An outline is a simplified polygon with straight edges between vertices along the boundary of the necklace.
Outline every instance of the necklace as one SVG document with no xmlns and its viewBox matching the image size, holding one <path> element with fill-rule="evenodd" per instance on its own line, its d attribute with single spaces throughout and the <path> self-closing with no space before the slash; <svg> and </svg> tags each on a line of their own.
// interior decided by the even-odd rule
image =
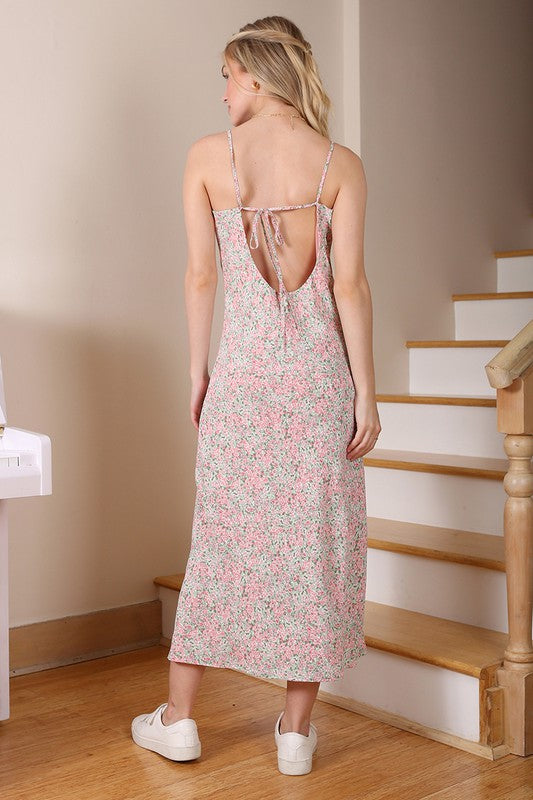
<svg viewBox="0 0 533 800">
<path fill-rule="evenodd" d="M 263 116 L 284 116 L 292 118 L 296 118 L 305 119 L 301 115 L 297 114 L 285 114 L 281 112 L 271 113 L 261 113 L 257 112 L 259 113 L 252 114 L 252 117 Z M 294 130 L 294 123 L 291 118 L 291 129 Z"/>
</svg>

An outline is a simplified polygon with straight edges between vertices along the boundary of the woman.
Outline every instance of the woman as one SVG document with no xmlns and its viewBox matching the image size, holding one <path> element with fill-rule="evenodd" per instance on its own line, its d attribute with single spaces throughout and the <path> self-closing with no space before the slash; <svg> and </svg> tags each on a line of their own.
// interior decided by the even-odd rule
<svg viewBox="0 0 533 800">
<path fill-rule="evenodd" d="M 272 16 L 247 25 L 231 38 L 223 53 L 224 98 L 233 128 L 198 140 L 190 147 L 184 177 L 184 204 L 189 250 L 185 283 L 191 360 L 191 419 L 198 431 L 195 506 L 191 549 L 179 600 L 170 652 L 169 700 L 150 714 L 142 714 L 131 723 L 135 742 L 177 761 L 199 757 L 200 743 L 191 710 L 206 666 L 230 667 L 255 676 L 287 679 L 286 704 L 275 725 L 279 771 L 288 774 L 309 773 L 318 735 L 310 718 L 321 680 L 336 680 L 366 652 L 363 625 L 366 572 L 367 523 L 363 456 L 373 448 L 381 428 L 376 404 L 372 347 L 372 305 L 362 257 L 366 188 L 362 159 L 348 148 L 329 140 L 327 117 L 330 102 L 323 89 L 311 49 L 298 27 L 284 17 Z M 219 246 L 225 289 L 224 329 L 212 375 L 208 376 L 208 353 L 217 280 L 215 240 Z M 333 243 L 334 279 L 329 257 Z"/>
</svg>

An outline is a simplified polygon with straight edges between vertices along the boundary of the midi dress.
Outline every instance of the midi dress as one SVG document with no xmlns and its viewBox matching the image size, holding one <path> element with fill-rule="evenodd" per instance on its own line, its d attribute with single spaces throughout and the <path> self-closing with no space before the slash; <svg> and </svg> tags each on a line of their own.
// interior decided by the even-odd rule
<svg viewBox="0 0 533 800">
<path fill-rule="evenodd" d="M 226 130 L 237 205 L 228 209 L 212 210 L 224 284 L 224 315 L 221 339 L 200 414 L 195 472 L 196 493 L 190 550 L 177 607 L 168 660 L 234 669 L 258 677 L 303 681 L 334 681 L 366 654 L 364 619 L 367 555 L 367 517 L 363 459 L 348 460 L 345 450 L 355 434 L 355 387 L 333 289 L 333 276 L 330 258 L 332 209 L 319 201 L 334 145 L 331 140 L 315 201 L 294 205 L 262 207 L 242 206 L 231 129 Z M 315 205 L 316 262 L 306 282 L 294 291 L 286 290 L 277 248 L 283 249 L 282 217 L 276 213 Z M 249 247 L 258 247 L 257 226 L 261 223 L 279 285 L 275 290 L 259 271 L 249 250 L 241 210 L 254 211 Z"/>
</svg>

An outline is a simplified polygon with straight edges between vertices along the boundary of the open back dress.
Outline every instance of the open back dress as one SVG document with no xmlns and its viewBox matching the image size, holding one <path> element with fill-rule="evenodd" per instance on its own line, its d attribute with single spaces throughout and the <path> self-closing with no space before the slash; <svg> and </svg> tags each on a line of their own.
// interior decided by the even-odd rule
<svg viewBox="0 0 533 800">
<path fill-rule="evenodd" d="M 191 547 L 177 607 L 168 660 L 234 669 L 259 677 L 304 681 L 334 681 L 367 652 L 363 631 L 367 552 L 367 521 L 363 457 L 350 461 L 345 452 L 356 431 L 354 411 L 355 391 L 343 331 L 333 292 L 333 275 L 330 261 L 332 209 L 319 201 L 335 143 L 331 141 L 314 201 L 295 205 L 264 207 L 242 206 L 231 128 L 226 133 L 237 203 L 236 207 L 212 211 L 224 283 L 224 318 L 221 340 L 200 415 L 195 473 L 196 491 Z M 283 249 L 283 213 L 314 205 L 316 262 L 306 281 L 294 291 L 286 290 L 277 248 Z M 260 222 L 279 284 L 274 289 L 258 270 L 249 248 L 257 248 Z M 254 211 L 249 247 L 242 211 Z"/>
</svg>

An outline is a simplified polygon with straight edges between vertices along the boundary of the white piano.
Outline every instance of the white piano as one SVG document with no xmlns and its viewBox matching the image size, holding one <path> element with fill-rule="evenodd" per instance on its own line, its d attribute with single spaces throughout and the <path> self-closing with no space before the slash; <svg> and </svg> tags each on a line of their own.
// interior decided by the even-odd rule
<svg viewBox="0 0 533 800">
<path fill-rule="evenodd" d="M 8 426 L 3 381 L 2 368 L 0 360 L 0 720 L 6 720 L 10 714 L 9 673 L 9 606 L 8 531 L 7 500 L 11 498 L 41 495 L 48 495 L 52 494 L 51 473 L 51 442 L 48 436 L 21 429 Z"/>
</svg>

